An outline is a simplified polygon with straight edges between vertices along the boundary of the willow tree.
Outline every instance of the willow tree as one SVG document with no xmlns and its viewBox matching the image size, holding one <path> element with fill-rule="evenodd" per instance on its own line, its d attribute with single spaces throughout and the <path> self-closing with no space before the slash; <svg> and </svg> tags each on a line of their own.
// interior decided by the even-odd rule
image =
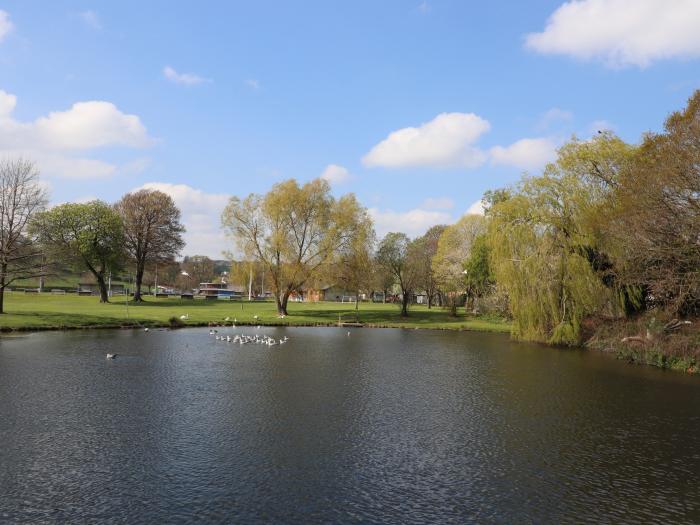
<svg viewBox="0 0 700 525">
<path fill-rule="evenodd" d="M 374 283 L 373 264 L 373 253 L 376 240 L 373 225 L 367 214 L 358 222 L 358 227 L 351 233 L 352 237 L 330 260 L 324 272 L 324 277 L 345 290 L 352 291 L 355 295 L 355 310 L 359 310 L 359 297 L 362 291 L 370 292 Z"/>
<path fill-rule="evenodd" d="M 226 232 L 233 238 L 242 254 L 257 258 L 266 268 L 274 290 L 278 314 L 286 316 L 289 296 L 317 276 L 322 267 L 337 253 L 347 249 L 355 238 L 354 234 L 367 219 L 367 212 L 357 201 L 354 195 L 348 194 L 336 200 L 330 193 L 330 185 L 325 181 L 318 178 L 300 186 L 296 180 L 291 179 L 277 184 L 265 195 L 251 194 L 244 198 L 232 197 L 222 214 L 222 224 Z"/>
<path fill-rule="evenodd" d="M 467 282 L 465 274 L 465 265 L 469 258 L 474 241 L 486 231 L 486 218 L 480 215 L 469 214 L 464 216 L 456 223 L 445 228 L 440 237 L 437 245 L 437 249 L 432 261 L 432 268 L 437 282 L 444 293 L 452 314 L 456 316 L 458 300 L 467 290 Z"/>
<path fill-rule="evenodd" d="M 122 261 L 124 240 L 122 223 L 119 215 L 112 207 L 101 201 L 94 201 L 86 203 L 66 203 L 38 214 L 32 224 L 32 229 L 53 258 L 70 262 L 77 266 L 85 268 L 95 277 L 100 294 L 100 302 L 108 302 L 107 276 L 108 272 L 116 270 Z"/>
<path fill-rule="evenodd" d="M 611 133 L 600 133 L 588 141 L 572 140 L 560 148 L 556 162 L 546 165 L 543 175 L 524 179 L 518 186 L 502 194 L 488 210 L 490 259 L 496 280 L 506 291 L 514 320 L 513 334 L 520 339 L 544 341 L 557 344 L 576 344 L 580 340 L 582 319 L 591 314 L 617 315 L 628 298 L 609 253 L 617 248 L 610 243 L 607 225 L 610 216 L 606 211 L 615 205 L 615 189 L 635 150 Z"/>
</svg>

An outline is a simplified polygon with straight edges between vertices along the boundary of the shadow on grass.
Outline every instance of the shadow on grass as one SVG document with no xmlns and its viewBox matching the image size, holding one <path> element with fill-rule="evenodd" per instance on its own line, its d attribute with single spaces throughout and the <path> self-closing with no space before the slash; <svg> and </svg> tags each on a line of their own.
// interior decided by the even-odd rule
<svg viewBox="0 0 700 525">
<path fill-rule="evenodd" d="M 59 328 L 66 327 L 81 327 L 89 325 L 96 326 L 124 326 L 134 324 L 144 321 L 134 319 L 128 320 L 123 317 L 116 317 L 102 316 L 56 312 L 48 312 L 36 311 L 34 312 L 7 312 L 11 316 L 7 318 L 10 322 L 2 322 L 5 320 L 0 316 L 0 327 L 7 328 L 20 328 L 55 327 Z"/>
</svg>

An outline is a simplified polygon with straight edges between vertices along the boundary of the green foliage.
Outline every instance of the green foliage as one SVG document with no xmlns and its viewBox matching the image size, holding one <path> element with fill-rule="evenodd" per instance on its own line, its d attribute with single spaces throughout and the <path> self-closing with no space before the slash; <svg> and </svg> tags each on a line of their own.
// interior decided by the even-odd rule
<svg viewBox="0 0 700 525">
<path fill-rule="evenodd" d="M 478 297 L 484 296 L 494 283 L 494 279 L 489 261 L 490 255 L 490 247 L 486 235 L 483 234 L 476 237 L 473 241 L 470 254 L 464 265 L 464 270 L 466 273 L 466 283 L 468 288 Z"/>
<path fill-rule="evenodd" d="M 72 263 L 76 266 L 86 268 L 95 276 L 101 289 L 101 299 L 107 301 L 104 279 L 106 272 L 117 270 L 125 255 L 123 250 L 124 240 L 122 221 L 118 213 L 111 207 L 100 201 L 92 201 L 87 203 L 67 203 L 38 214 L 32 224 L 32 229 L 54 259 L 61 259 Z"/>
<path fill-rule="evenodd" d="M 579 344 L 582 318 L 592 313 L 600 311 L 611 303 L 611 294 L 594 271 L 580 247 L 595 244 L 595 237 L 586 226 L 585 215 L 591 203 L 585 182 L 564 163 L 549 165 L 542 176 L 525 179 L 513 192 L 511 197 L 496 204 L 490 211 L 489 241 L 495 278 L 506 288 L 514 321 L 513 333 L 516 338 L 568 345 Z"/>
</svg>

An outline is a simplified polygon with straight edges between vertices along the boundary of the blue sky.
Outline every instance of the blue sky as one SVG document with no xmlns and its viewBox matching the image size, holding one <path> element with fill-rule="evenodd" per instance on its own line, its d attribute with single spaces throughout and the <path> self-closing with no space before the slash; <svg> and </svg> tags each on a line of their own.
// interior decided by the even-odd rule
<svg viewBox="0 0 700 525">
<path fill-rule="evenodd" d="M 574 133 L 585 139 L 600 128 L 610 128 L 632 143 L 645 131 L 660 129 L 668 112 L 682 107 L 700 80 L 700 1 L 614 0 L 480 2 L 447 0 L 197 2 L 48 2 L 0 1 L 0 155 L 24 154 L 37 160 L 54 202 L 100 198 L 112 202 L 126 192 L 146 185 L 168 191 L 182 207 L 188 242 L 187 252 L 219 257 L 229 247 L 219 230 L 218 216 L 228 196 L 267 191 L 273 183 L 291 177 L 304 181 L 326 174 L 336 195 L 352 191 L 373 213 L 379 234 L 398 229 L 417 236 L 434 223 L 454 221 L 476 203 L 485 190 L 516 182 L 525 170 L 536 174 L 560 143 Z"/>
</svg>

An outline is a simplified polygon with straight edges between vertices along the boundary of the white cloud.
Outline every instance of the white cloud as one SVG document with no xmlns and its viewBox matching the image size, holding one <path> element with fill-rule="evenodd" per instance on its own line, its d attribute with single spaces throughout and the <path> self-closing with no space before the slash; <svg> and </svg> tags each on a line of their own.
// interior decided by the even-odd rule
<svg viewBox="0 0 700 525">
<path fill-rule="evenodd" d="M 380 210 L 376 208 L 369 208 L 368 213 L 372 217 L 377 235 L 380 238 L 390 232 L 401 232 L 406 234 L 412 238 L 422 235 L 431 227 L 438 224 L 448 224 L 453 222 L 450 214 L 443 211 L 435 211 L 420 209 L 413 209 L 406 212 L 396 212 L 392 210 Z"/>
<path fill-rule="evenodd" d="M 69 110 L 53 112 L 48 115 L 37 120 L 34 124 L 37 138 L 48 147 L 55 149 L 91 149 L 108 146 L 146 147 L 153 144 L 138 116 L 123 114 L 113 103 L 102 101 L 76 102 Z"/>
<path fill-rule="evenodd" d="M 184 236 L 187 245 L 182 254 L 189 255 L 206 255 L 210 257 L 220 259 L 223 251 L 230 249 L 230 241 L 226 239 L 221 227 L 221 214 L 229 199 L 229 195 L 223 194 L 208 193 L 184 184 L 176 184 L 161 182 L 150 182 L 132 190 L 146 189 L 159 190 L 171 196 L 182 213 L 181 222 L 185 225 L 187 230 Z"/>
<path fill-rule="evenodd" d="M 539 168 L 552 161 L 556 158 L 556 146 L 550 139 L 544 138 L 524 138 L 506 147 L 498 146 L 491 148 L 490 153 L 492 163 L 497 164 L 508 165 L 524 169 L 534 169 Z"/>
<path fill-rule="evenodd" d="M 173 68 L 169 66 L 165 66 L 163 69 L 163 74 L 165 78 L 175 83 L 185 85 L 194 85 L 211 82 L 213 80 L 190 73 L 179 73 Z"/>
<path fill-rule="evenodd" d="M 439 197 L 437 198 L 428 198 L 421 204 L 421 208 L 428 210 L 446 210 L 454 208 L 454 202 L 451 198 L 445 197 Z"/>
<path fill-rule="evenodd" d="M 573 120 L 573 113 L 569 111 L 554 107 L 545 112 L 540 119 L 536 127 L 539 130 L 545 130 L 557 123 L 567 123 Z"/>
<path fill-rule="evenodd" d="M 476 201 L 470 205 L 466 212 L 466 214 L 480 215 L 484 215 L 485 211 L 484 206 L 484 202 L 481 198 L 480 200 Z"/>
<path fill-rule="evenodd" d="M 25 122 L 16 120 L 12 115 L 17 103 L 17 97 L 0 89 L 0 154 L 24 157 L 36 161 L 44 176 L 77 179 L 106 178 L 122 172 L 122 168 L 132 169 L 129 162 L 121 167 L 100 160 L 77 157 L 73 154 L 104 147 L 123 147 L 136 148 L 147 147 L 154 142 L 137 116 L 123 113 L 114 104 L 103 101 L 76 102 L 69 110 L 52 112 L 47 116 Z"/>
<path fill-rule="evenodd" d="M 101 30 L 102 28 L 101 22 L 99 17 L 97 13 L 91 10 L 88 10 L 78 13 L 79 18 L 87 25 L 91 28 L 97 30 Z"/>
<path fill-rule="evenodd" d="M 539 33 L 532 33 L 526 36 L 526 46 L 540 53 L 565 55 L 584 60 L 600 60 L 611 67 L 639 66 L 645 67 L 657 60 L 673 58 L 692 58 L 700 56 L 700 32 L 697 27 L 700 22 L 700 2 L 695 0 L 573 0 L 560 5 L 548 19 L 544 30 Z"/>
<path fill-rule="evenodd" d="M 341 166 L 333 164 L 330 164 L 325 168 L 320 177 L 325 180 L 332 184 L 340 184 L 348 181 L 351 176 L 349 171 L 345 168 Z"/>
<path fill-rule="evenodd" d="M 12 31 L 13 25 L 10 20 L 9 15 L 6 11 L 0 10 L 0 42 Z"/>
<path fill-rule="evenodd" d="M 363 163 L 367 166 L 379 166 L 392 168 L 411 167 L 475 167 L 481 165 L 486 159 L 485 153 L 473 145 L 479 138 L 491 128 L 489 122 L 473 113 L 441 113 L 432 120 L 417 127 L 402 128 L 389 134 L 387 138 L 376 145 L 364 156 Z"/>
</svg>

